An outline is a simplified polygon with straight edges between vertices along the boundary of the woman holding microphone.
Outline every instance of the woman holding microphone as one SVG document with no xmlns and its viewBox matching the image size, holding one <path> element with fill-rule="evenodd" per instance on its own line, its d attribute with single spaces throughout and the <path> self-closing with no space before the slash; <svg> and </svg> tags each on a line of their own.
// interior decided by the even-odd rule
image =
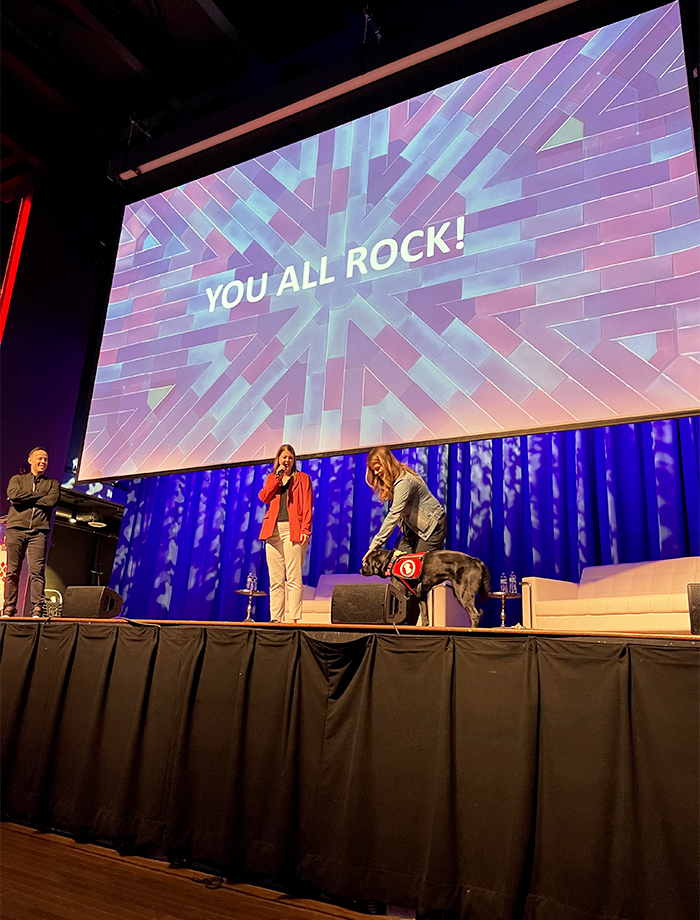
<svg viewBox="0 0 700 920">
<path fill-rule="evenodd" d="M 289 618 L 295 621 L 301 619 L 302 593 L 302 569 L 311 531 L 313 496 L 310 476 L 296 468 L 296 452 L 290 444 L 282 444 L 277 451 L 272 470 L 259 494 L 260 500 L 268 505 L 259 538 L 266 542 L 266 557 L 270 581 L 270 617 L 272 622 L 282 622 L 285 618 L 285 579 L 288 596 Z"/>
</svg>

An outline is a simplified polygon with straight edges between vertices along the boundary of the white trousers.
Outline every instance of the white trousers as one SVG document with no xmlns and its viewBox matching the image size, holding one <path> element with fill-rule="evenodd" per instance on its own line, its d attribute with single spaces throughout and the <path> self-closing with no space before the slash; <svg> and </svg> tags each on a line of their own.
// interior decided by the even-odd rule
<svg viewBox="0 0 700 920">
<path fill-rule="evenodd" d="M 266 558 L 268 567 L 270 584 L 270 613 L 271 621 L 281 621 L 285 619 L 285 595 L 287 600 L 286 619 L 299 620 L 302 615 L 302 571 L 307 545 L 299 542 L 291 542 L 288 522 L 278 522 L 271 536 L 266 541 Z"/>
</svg>

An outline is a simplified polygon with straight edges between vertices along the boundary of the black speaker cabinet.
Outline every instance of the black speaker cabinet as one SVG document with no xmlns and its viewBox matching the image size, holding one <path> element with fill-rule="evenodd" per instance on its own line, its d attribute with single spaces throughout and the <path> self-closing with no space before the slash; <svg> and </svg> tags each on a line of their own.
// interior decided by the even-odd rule
<svg viewBox="0 0 700 920">
<path fill-rule="evenodd" d="M 349 624 L 384 624 L 384 604 L 387 585 L 370 584 L 338 585 L 334 587 L 331 602 L 331 622 Z"/>
<path fill-rule="evenodd" d="M 406 592 L 403 587 L 390 583 L 386 590 L 384 622 L 397 625 L 401 624 L 415 626 L 418 622 L 420 611 L 418 600 L 416 596 Z"/>
<path fill-rule="evenodd" d="M 68 586 L 65 591 L 62 612 L 62 616 L 68 618 L 113 618 L 119 614 L 123 602 L 121 596 L 106 586 Z"/>
<path fill-rule="evenodd" d="M 687 588 L 689 609 L 690 625 L 691 634 L 696 635 L 700 635 L 700 584 L 688 584 Z"/>
</svg>

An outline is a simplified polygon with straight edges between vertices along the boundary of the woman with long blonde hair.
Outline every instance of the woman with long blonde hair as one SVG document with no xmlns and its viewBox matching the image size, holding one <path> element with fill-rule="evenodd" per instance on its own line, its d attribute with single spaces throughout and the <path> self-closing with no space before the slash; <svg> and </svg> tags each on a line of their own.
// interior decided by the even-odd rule
<svg viewBox="0 0 700 920">
<path fill-rule="evenodd" d="M 382 502 L 390 501 L 390 508 L 380 529 L 372 540 L 369 549 L 364 558 L 373 550 L 382 547 L 398 524 L 402 532 L 402 537 L 397 549 L 398 553 L 424 552 L 443 548 L 446 532 L 446 519 L 444 510 L 417 472 L 397 459 L 387 447 L 374 447 L 367 455 L 366 481 Z"/>
</svg>

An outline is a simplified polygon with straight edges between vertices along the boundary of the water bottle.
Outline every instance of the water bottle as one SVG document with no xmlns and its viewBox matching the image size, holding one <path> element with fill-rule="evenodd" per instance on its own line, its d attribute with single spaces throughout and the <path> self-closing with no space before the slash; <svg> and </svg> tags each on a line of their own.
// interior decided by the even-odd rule
<svg viewBox="0 0 700 920">
<path fill-rule="evenodd" d="M 509 577 L 508 584 L 508 593 L 513 594 L 517 594 L 517 590 L 518 586 L 516 577 L 514 572 L 511 572 Z"/>
<path fill-rule="evenodd" d="M 508 583 L 506 574 L 502 572 L 500 579 L 500 592 L 505 594 L 508 590 Z"/>
</svg>

